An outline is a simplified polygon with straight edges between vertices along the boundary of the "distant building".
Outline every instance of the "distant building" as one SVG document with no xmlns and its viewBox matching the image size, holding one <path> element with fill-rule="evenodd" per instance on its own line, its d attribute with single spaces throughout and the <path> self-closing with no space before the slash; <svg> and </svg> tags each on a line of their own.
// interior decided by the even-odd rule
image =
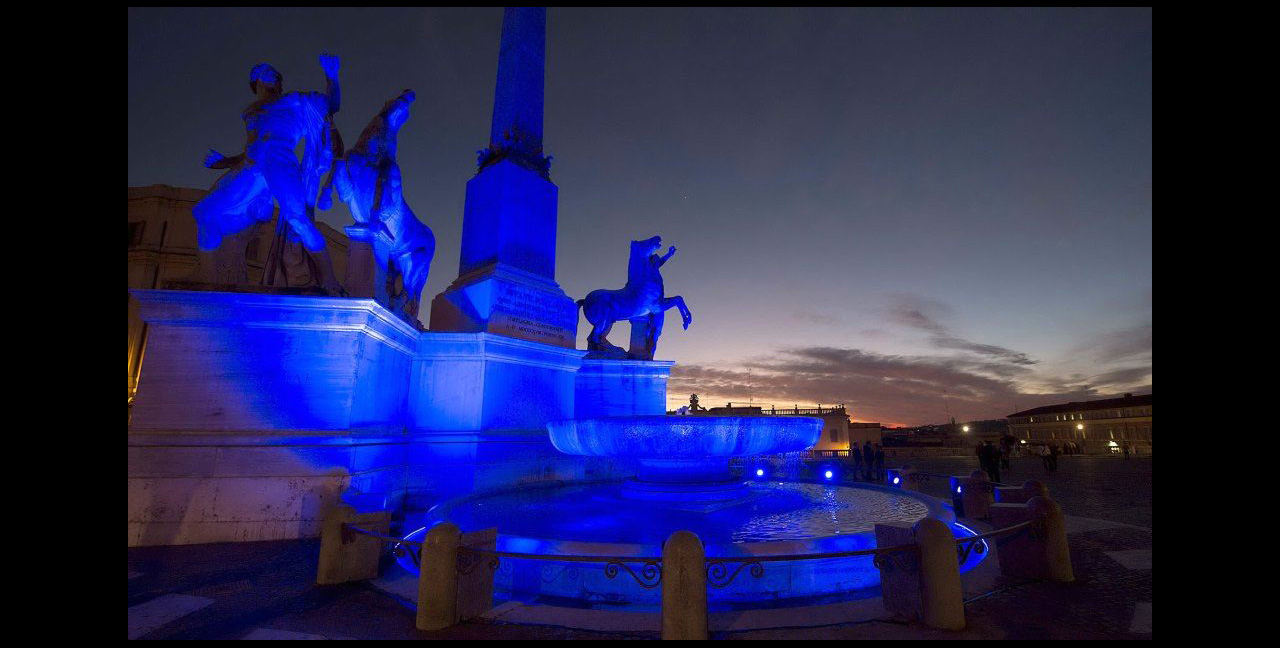
<svg viewBox="0 0 1280 648">
<path fill-rule="evenodd" d="M 202 189 L 175 187 L 164 185 L 128 187 L 128 288 L 163 288 L 166 281 L 185 278 L 195 269 L 197 229 L 191 208 L 209 192 Z M 145 327 L 139 318 L 137 301 L 129 295 L 128 304 L 128 394 L 131 401 L 136 387 L 145 347 Z M 260 283 L 276 224 L 275 218 L 261 227 L 259 235 L 248 243 L 246 251 L 249 279 L 251 283 Z M 321 222 L 316 224 L 325 237 L 337 277 L 344 278 L 347 257 L 348 239 L 343 233 Z"/>
<path fill-rule="evenodd" d="M 705 414 L 710 415 L 749 416 L 810 416 L 824 418 L 824 424 L 819 442 L 812 447 L 812 451 L 849 450 L 851 443 L 862 444 L 869 441 L 874 445 L 881 443 L 881 427 L 879 423 L 863 423 L 851 422 L 845 406 L 802 408 L 796 406 L 780 409 L 773 405 L 765 406 L 757 405 L 735 406 L 730 402 L 724 407 L 714 407 L 706 410 Z"/>
<path fill-rule="evenodd" d="M 1087 453 L 1119 453 L 1123 443 L 1128 442 L 1140 451 L 1149 452 L 1151 448 L 1152 408 L 1152 394 L 1138 395 L 1126 394 L 1120 398 L 1068 403 L 1040 407 L 1011 414 L 1007 417 L 1010 433 L 1032 445 L 1054 442 L 1074 441 Z"/>
</svg>

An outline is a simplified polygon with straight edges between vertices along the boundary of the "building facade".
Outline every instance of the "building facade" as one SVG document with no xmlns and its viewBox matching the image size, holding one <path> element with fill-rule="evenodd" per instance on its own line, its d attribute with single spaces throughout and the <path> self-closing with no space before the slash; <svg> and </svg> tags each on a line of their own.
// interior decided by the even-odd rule
<svg viewBox="0 0 1280 648">
<path fill-rule="evenodd" d="M 778 408 L 774 406 L 736 406 L 729 403 L 724 407 L 712 407 L 705 412 L 709 415 L 736 416 L 805 416 L 818 417 L 824 420 L 823 430 L 820 439 L 813 447 L 813 451 L 848 451 L 852 444 L 860 445 L 868 441 L 874 445 L 881 443 L 881 423 L 852 422 L 844 405 L 825 407 L 801 408 L 797 405 L 792 408 Z"/>
<path fill-rule="evenodd" d="M 1126 443 L 1137 452 L 1150 454 L 1152 443 L 1152 394 L 1138 395 L 1126 394 L 1122 397 L 1094 401 L 1076 402 L 1040 407 L 1011 414 L 1007 418 L 1011 434 L 1031 445 L 1037 445 L 1073 441 L 1089 454 L 1121 453 Z"/>
<path fill-rule="evenodd" d="M 128 188 L 128 288 L 162 289 L 168 281 L 181 280 L 191 274 L 196 265 L 197 226 L 191 209 L 209 192 L 201 189 L 155 185 Z M 144 353 L 146 328 L 138 314 L 138 304 L 133 295 L 128 296 L 128 394 L 131 402 L 135 391 Z M 258 234 L 247 244 L 246 255 L 250 283 L 260 283 L 276 223 L 274 219 L 259 227 Z M 345 277 L 348 243 L 346 235 L 324 223 L 316 223 L 323 234 L 338 277 Z"/>
</svg>

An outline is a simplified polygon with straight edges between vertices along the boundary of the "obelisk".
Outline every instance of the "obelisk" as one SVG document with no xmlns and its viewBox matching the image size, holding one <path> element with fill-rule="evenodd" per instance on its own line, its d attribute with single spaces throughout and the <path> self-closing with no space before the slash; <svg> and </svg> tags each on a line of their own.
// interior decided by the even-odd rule
<svg viewBox="0 0 1280 648">
<path fill-rule="evenodd" d="M 430 330 L 449 332 L 484 332 L 570 348 L 575 346 L 578 317 L 577 308 L 555 281 L 555 254 L 558 188 L 549 180 L 549 160 L 543 155 L 542 144 L 546 11 L 544 7 L 508 7 L 504 15 L 489 147 L 480 151 L 477 174 L 467 184 L 458 279 L 432 301 Z"/>
</svg>

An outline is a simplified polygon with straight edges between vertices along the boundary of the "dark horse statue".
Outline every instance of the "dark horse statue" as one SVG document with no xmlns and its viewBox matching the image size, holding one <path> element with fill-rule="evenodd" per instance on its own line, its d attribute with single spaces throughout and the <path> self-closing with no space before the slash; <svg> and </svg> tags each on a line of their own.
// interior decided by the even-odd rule
<svg viewBox="0 0 1280 648">
<path fill-rule="evenodd" d="M 665 297 L 663 281 L 659 270 L 677 251 L 672 245 L 663 257 L 657 254 L 661 247 L 661 236 L 655 236 L 647 240 L 631 242 L 627 283 L 622 289 L 614 290 L 601 289 L 593 291 L 577 303 L 593 327 L 588 337 L 588 357 L 626 358 L 645 360 L 653 360 L 658 338 L 661 334 L 665 311 L 673 307 L 679 308 L 685 330 L 691 324 L 692 316 L 681 296 Z M 628 319 L 632 325 L 632 340 L 629 354 L 605 339 L 615 322 Z"/>
<path fill-rule="evenodd" d="M 405 90 L 397 97 L 387 102 L 365 129 L 356 145 L 348 151 L 345 158 L 335 162 L 329 184 L 321 191 L 319 207 L 327 210 L 331 205 L 330 187 L 335 188 L 340 199 L 347 204 L 356 223 L 344 229 L 353 240 L 367 241 L 371 244 L 377 264 L 394 279 L 394 273 L 399 273 L 403 288 L 398 294 L 388 295 L 390 309 L 405 313 L 412 320 L 416 319 L 420 299 L 435 249 L 435 238 L 430 229 L 417 218 L 403 198 L 401 172 L 397 160 L 397 133 L 408 117 L 415 95 L 412 90 Z"/>
</svg>

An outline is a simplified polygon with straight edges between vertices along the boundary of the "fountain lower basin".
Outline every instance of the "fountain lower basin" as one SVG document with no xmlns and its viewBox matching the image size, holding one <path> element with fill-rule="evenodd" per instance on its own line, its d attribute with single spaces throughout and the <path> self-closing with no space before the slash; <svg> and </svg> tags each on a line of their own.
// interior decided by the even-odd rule
<svg viewBox="0 0 1280 648">
<path fill-rule="evenodd" d="M 924 495 L 884 487 L 760 481 L 746 484 L 747 497 L 706 506 L 677 501 L 636 502 L 620 482 L 573 483 L 525 487 L 469 496 L 438 505 L 421 524 L 452 521 L 465 531 L 498 528 L 498 550 L 547 556 L 660 557 L 664 540 L 675 530 L 692 530 L 703 541 L 708 558 L 819 554 L 875 548 L 875 523 L 911 524 L 926 516 L 944 520 L 959 538 L 973 533 L 958 523 L 946 503 Z M 763 575 L 756 577 L 746 570 L 725 587 L 710 587 L 707 594 L 713 610 L 764 608 L 857 599 L 879 595 L 880 573 L 869 556 L 831 559 L 814 558 L 765 563 Z M 631 611 L 655 611 L 660 606 L 661 588 L 647 589 L 625 572 L 611 577 L 600 563 L 503 558 L 495 575 L 495 593 L 499 600 Z M 987 554 L 974 551 L 960 567 L 964 573 L 976 566 Z M 407 536 L 420 541 L 425 528 Z M 638 572 L 644 564 L 634 563 L 629 565 Z"/>
</svg>

